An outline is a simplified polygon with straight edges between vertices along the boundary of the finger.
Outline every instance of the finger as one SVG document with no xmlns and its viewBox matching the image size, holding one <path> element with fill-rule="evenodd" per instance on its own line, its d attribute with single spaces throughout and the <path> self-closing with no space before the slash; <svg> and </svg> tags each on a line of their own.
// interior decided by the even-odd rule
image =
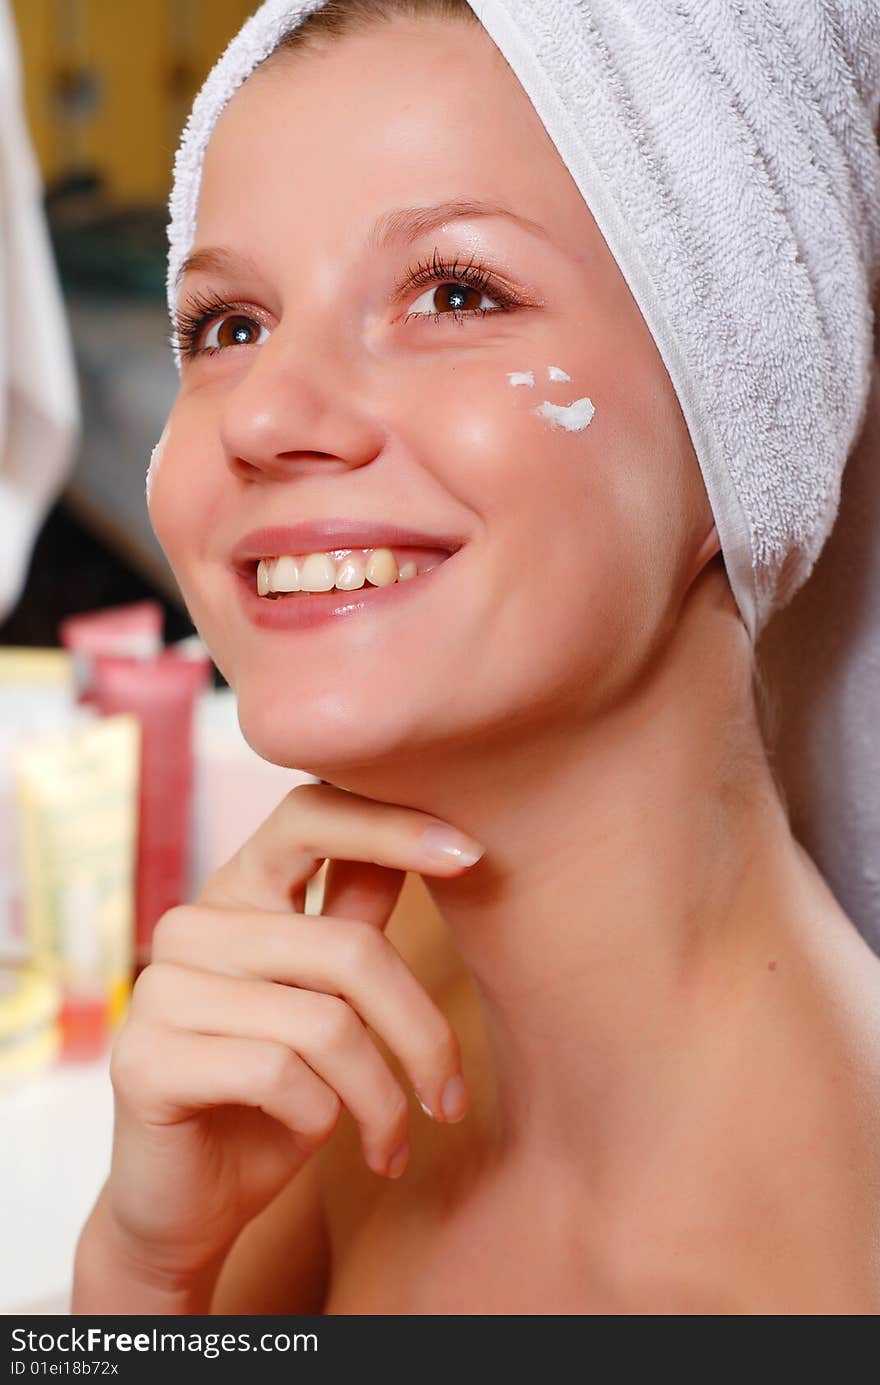
<svg viewBox="0 0 880 1385">
<path fill-rule="evenodd" d="M 406 1140 L 410 1112 L 406 1096 L 354 1010 L 341 998 L 283 985 L 185 969 L 165 962 L 145 968 L 138 979 L 141 1022 L 197 1033 L 269 1041 L 291 1049 L 336 1093 L 358 1123 L 366 1162 L 377 1172 L 385 1172 L 394 1153 Z"/>
<path fill-rule="evenodd" d="M 205 910 L 198 906 L 179 906 L 162 917 L 153 936 L 153 962 L 296 987 L 343 999 L 382 1039 L 399 1060 L 418 1096 L 437 1119 L 460 1119 L 466 1110 L 466 1091 L 456 1107 L 444 1108 L 442 1096 L 448 1082 L 461 1074 L 461 1056 L 458 1038 L 448 1019 L 383 932 L 362 921 L 330 917 L 295 916 L 288 918 L 258 911 L 248 914 Z"/>
<path fill-rule="evenodd" d="M 138 1031 L 132 1025 L 118 1037 L 111 1058 L 110 1073 L 112 1085 L 144 1120 L 157 1124 L 176 1124 L 198 1111 L 229 1104 L 259 1108 L 290 1129 L 306 1157 L 330 1137 L 342 1106 L 338 1096 L 294 1051 L 277 1042 L 180 1031 L 143 1025 Z"/>
<path fill-rule="evenodd" d="M 206 880 L 196 901 L 200 904 L 290 911 L 292 895 L 313 876 L 324 859 L 340 859 L 449 877 L 459 874 L 481 856 L 483 848 L 442 821 L 420 811 L 372 800 L 325 783 L 302 783 L 295 786 L 228 862 Z M 438 832 L 446 841 L 446 847 L 437 844 Z"/>
<path fill-rule="evenodd" d="M 383 929 L 396 905 L 406 877 L 406 872 L 366 863 L 335 859 L 329 862 L 321 911 L 323 915 L 361 920 Z"/>
</svg>

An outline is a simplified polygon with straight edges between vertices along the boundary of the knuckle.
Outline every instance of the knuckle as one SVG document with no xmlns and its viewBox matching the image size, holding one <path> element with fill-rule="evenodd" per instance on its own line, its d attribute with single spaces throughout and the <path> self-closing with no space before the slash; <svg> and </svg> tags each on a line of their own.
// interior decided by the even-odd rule
<svg viewBox="0 0 880 1385">
<path fill-rule="evenodd" d="M 155 960 L 160 954 L 170 952 L 184 933 L 191 929 L 194 909 L 190 906 L 184 904 L 171 907 L 160 917 L 153 930 L 151 955 Z"/>
<path fill-rule="evenodd" d="M 283 801 L 285 810 L 295 814 L 310 813 L 317 801 L 314 790 L 320 786 L 309 783 L 300 783 L 291 788 Z"/>
<path fill-rule="evenodd" d="M 360 1034 L 363 1026 L 347 1002 L 335 996 L 322 997 L 322 1003 L 316 1025 L 316 1040 L 324 1051 L 346 1051 Z"/>
<path fill-rule="evenodd" d="M 314 814 L 319 813 L 326 815 L 328 786 L 321 783 L 306 782 L 293 786 L 282 801 L 285 811 L 294 814 L 297 833 L 296 843 L 299 850 L 305 854 L 317 858 L 323 858 L 324 854 L 316 843 L 302 834 L 307 825 L 310 831 L 317 819 Z"/>
<path fill-rule="evenodd" d="M 109 1075 L 112 1088 L 117 1095 L 124 1096 L 130 1100 L 143 1091 L 149 1079 L 149 1073 L 155 1066 L 155 1051 L 152 1055 L 154 1062 L 146 1061 L 145 1046 L 140 1036 L 137 1027 L 127 1023 L 119 1032 L 110 1054 Z"/>
<path fill-rule="evenodd" d="M 160 964 L 152 961 L 140 972 L 133 985 L 129 1005 L 130 1015 L 140 1014 L 149 1008 L 156 991 L 158 968 Z"/>
<path fill-rule="evenodd" d="M 131 1015 L 160 1017 L 168 1007 L 170 988 L 175 978 L 181 973 L 182 969 L 173 963 L 153 960 L 141 972 L 133 985 L 129 1006 Z"/>
<path fill-rule="evenodd" d="M 373 971 L 386 960 L 386 948 L 390 945 L 378 929 L 365 921 L 348 919 L 338 921 L 343 924 L 341 935 L 342 958 L 344 967 L 354 975 L 361 975 Z"/>
<path fill-rule="evenodd" d="M 271 1061 L 267 1062 L 262 1072 L 263 1078 L 267 1088 L 274 1091 L 288 1087 L 298 1073 L 301 1066 L 301 1061 L 294 1051 L 283 1045 L 273 1045 L 273 1052 Z"/>
<path fill-rule="evenodd" d="M 125 1090 L 129 1083 L 129 1077 L 135 1066 L 132 1061 L 130 1030 L 126 1025 L 120 1032 L 111 1050 L 109 1066 L 109 1074 L 111 1085 L 115 1090 Z"/>
</svg>

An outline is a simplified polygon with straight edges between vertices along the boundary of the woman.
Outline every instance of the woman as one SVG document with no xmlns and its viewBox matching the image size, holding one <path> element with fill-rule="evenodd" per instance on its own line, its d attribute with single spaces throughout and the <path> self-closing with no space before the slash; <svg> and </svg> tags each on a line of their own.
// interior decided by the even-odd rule
<svg viewBox="0 0 880 1385">
<path fill-rule="evenodd" d="M 164 915 L 112 1059 L 116 1114 L 112 1170 L 78 1243 L 73 1312 L 576 1313 L 845 1313 L 878 1311 L 880 966 L 793 835 L 768 762 L 752 692 L 752 633 L 806 572 L 803 551 L 754 580 L 735 565 L 731 512 L 707 495 L 703 443 L 668 339 L 665 359 L 579 188 L 516 75 L 467 5 L 322 6 L 234 90 L 210 131 L 176 307 L 181 384 L 148 478 L 150 515 L 200 632 L 238 696 L 242 730 L 260 755 L 326 781 L 297 788 L 190 905 Z M 406 871 L 422 873 L 448 936 L 446 983 L 421 984 L 438 961 L 405 926 L 384 933 Z M 304 886 L 325 858 L 332 860 L 320 921 L 304 915 Z M 179 155 L 178 189 L 193 172 Z"/>
</svg>

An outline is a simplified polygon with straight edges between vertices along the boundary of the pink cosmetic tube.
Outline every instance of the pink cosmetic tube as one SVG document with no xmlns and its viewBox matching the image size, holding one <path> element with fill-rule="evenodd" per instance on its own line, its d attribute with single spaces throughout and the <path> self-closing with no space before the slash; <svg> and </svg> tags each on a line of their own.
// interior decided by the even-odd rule
<svg viewBox="0 0 880 1385">
<path fill-rule="evenodd" d="M 210 680 L 211 659 L 185 659 L 166 648 L 151 662 L 99 654 L 93 659 L 93 702 L 102 715 L 133 713 L 141 724 L 141 749 L 135 897 L 135 976 L 150 962 L 152 934 L 158 920 L 169 909 L 186 901 L 192 832 L 191 814 L 193 795 L 193 727 L 195 704 Z"/>
<path fill-rule="evenodd" d="M 98 653 L 141 660 L 154 660 L 162 650 L 163 610 L 159 602 L 147 600 L 70 616 L 59 623 L 60 643 L 72 654 L 73 674 L 77 699 L 81 703 L 93 702 L 93 660 Z"/>
</svg>

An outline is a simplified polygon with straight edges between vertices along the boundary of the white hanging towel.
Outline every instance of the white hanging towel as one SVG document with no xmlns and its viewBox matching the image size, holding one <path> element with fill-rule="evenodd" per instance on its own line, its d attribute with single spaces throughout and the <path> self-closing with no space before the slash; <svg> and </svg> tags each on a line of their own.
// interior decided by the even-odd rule
<svg viewBox="0 0 880 1385">
<path fill-rule="evenodd" d="M 42 183 L 25 119 L 17 35 L 8 0 L 0 0 L 0 603 L 0 621 L 10 613 L 22 593 L 37 532 L 70 474 L 81 427 L 79 396 L 70 334 L 42 202 Z"/>
</svg>

